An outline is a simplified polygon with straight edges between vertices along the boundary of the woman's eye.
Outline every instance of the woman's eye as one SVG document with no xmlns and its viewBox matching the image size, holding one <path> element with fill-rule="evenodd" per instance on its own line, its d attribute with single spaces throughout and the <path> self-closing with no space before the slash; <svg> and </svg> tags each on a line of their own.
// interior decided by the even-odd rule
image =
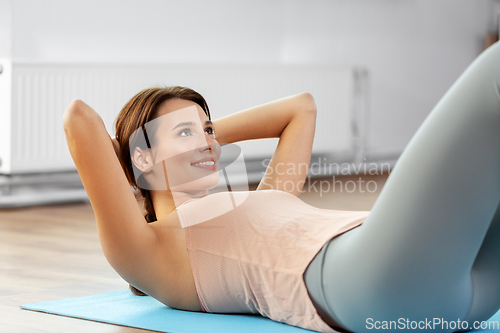
<svg viewBox="0 0 500 333">
<path fill-rule="evenodd" d="M 186 128 L 187 129 L 184 129 L 177 134 L 180 136 L 188 136 L 193 135 L 193 134 L 190 129 Z M 211 135 L 215 135 L 212 127 L 209 127 L 205 130 L 207 134 Z"/>
<path fill-rule="evenodd" d="M 209 127 L 205 130 L 208 131 L 209 136 L 210 135 L 214 135 L 214 129 L 211 127 Z"/>
<path fill-rule="evenodd" d="M 180 136 L 186 136 L 191 134 L 191 133 L 190 129 L 184 129 L 177 134 Z M 185 133 L 188 135 L 183 135 L 181 134 Z"/>
</svg>

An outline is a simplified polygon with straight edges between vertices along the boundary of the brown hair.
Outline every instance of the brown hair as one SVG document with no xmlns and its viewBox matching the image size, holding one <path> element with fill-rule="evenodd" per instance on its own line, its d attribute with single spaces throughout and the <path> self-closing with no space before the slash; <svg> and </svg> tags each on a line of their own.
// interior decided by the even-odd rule
<svg viewBox="0 0 500 333">
<path fill-rule="evenodd" d="M 156 221 L 156 217 L 150 191 L 139 187 L 134 175 L 134 171 L 135 165 L 131 162 L 129 139 L 133 132 L 142 127 L 148 122 L 158 117 L 158 107 L 164 102 L 171 99 L 182 99 L 191 101 L 199 105 L 211 121 L 211 118 L 208 106 L 204 98 L 197 92 L 189 88 L 178 86 L 172 86 L 170 87 L 154 87 L 145 89 L 139 92 L 127 102 L 118 115 L 115 121 L 116 138 L 120 147 L 120 153 L 119 160 L 129 183 L 138 193 L 137 198 L 144 198 L 145 218 L 148 223 Z M 129 284 L 130 289 L 133 293 L 140 296 L 145 296 L 146 294 Z M 148 147 L 141 147 L 138 145 L 142 150 Z"/>
</svg>

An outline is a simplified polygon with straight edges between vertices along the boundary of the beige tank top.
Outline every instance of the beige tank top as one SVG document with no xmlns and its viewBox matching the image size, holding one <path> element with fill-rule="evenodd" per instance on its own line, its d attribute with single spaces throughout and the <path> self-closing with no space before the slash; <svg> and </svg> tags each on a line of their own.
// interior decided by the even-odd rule
<svg viewBox="0 0 500 333">
<path fill-rule="evenodd" d="M 319 332 L 337 332 L 324 322 L 318 314 L 308 294 L 303 275 L 311 260 L 331 238 L 358 226 L 364 221 L 370 212 L 366 211 L 344 211 L 320 209 L 309 205 L 290 193 L 278 190 L 263 190 L 261 191 L 242 191 L 214 193 L 202 198 L 189 200 L 180 205 L 177 209 L 181 225 L 185 228 L 187 247 L 189 253 L 194 280 L 200 303 L 206 312 L 215 313 L 244 313 L 259 314 L 279 322 Z"/>
</svg>

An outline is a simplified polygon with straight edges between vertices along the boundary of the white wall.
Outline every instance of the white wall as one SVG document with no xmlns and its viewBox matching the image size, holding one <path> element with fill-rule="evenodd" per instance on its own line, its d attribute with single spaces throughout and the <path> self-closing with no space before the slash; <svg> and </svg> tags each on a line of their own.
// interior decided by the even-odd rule
<svg viewBox="0 0 500 333">
<path fill-rule="evenodd" d="M 11 0 L 0 0 L 0 57 L 12 57 L 12 21 Z"/>
<path fill-rule="evenodd" d="M 492 0 L 323 0 L 239 1 L 229 0 L 197 1 L 127 0 L 118 1 L 16 0 L 0 0 L 0 56 L 49 60 L 148 61 L 223 63 L 294 63 L 317 64 L 354 64 L 367 67 L 371 73 L 369 147 L 373 155 L 400 153 L 433 107 L 460 74 L 482 50 L 487 31 L 493 24 L 493 12 L 498 10 L 498 1 Z"/>
</svg>

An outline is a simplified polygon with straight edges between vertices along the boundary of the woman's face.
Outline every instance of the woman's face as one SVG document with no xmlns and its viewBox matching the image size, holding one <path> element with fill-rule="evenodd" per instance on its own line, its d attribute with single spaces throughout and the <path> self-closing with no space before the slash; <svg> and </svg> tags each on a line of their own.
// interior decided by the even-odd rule
<svg viewBox="0 0 500 333">
<path fill-rule="evenodd" d="M 220 146 L 215 139 L 214 129 L 208 117 L 199 105 L 191 101 L 180 99 L 171 99 L 161 104 L 158 110 L 158 117 L 149 122 L 145 126 L 148 137 L 154 139 L 152 150 L 152 155 L 137 148 L 133 152 L 134 162 L 142 172 L 152 190 L 193 191 L 207 190 L 216 186 L 219 181 L 219 174 Z M 141 161 L 141 153 L 146 164 L 140 165 L 136 162 Z"/>
</svg>

